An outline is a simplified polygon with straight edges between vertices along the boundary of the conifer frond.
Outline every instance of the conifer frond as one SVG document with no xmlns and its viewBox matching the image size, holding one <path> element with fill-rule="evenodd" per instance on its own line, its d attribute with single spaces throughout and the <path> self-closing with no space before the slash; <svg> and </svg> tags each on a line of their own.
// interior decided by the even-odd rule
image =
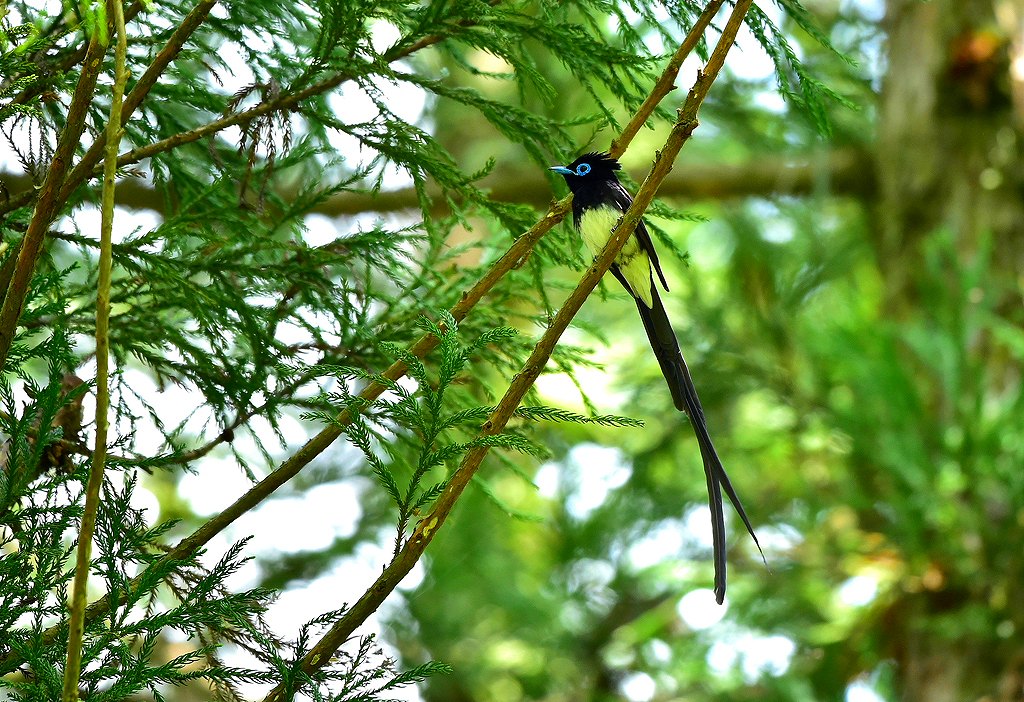
<svg viewBox="0 0 1024 702">
<path fill-rule="evenodd" d="M 523 406 L 516 410 L 515 415 L 533 421 L 539 420 L 588 424 L 596 424 L 601 426 L 620 427 L 629 426 L 638 427 L 643 426 L 643 422 L 634 418 L 612 415 L 585 416 L 560 408 L 544 406 Z"/>
<path fill-rule="evenodd" d="M 747 15 L 747 24 L 765 51 L 773 61 L 778 88 L 781 94 L 802 110 L 821 133 L 827 135 L 832 132 L 826 109 L 826 101 L 833 101 L 852 108 L 851 102 L 813 76 L 806 68 L 786 36 L 764 11 L 755 4 Z M 797 0 L 777 0 L 777 4 L 788 12 L 794 21 L 825 47 L 840 55 L 812 20 L 806 10 Z M 844 56 L 847 62 L 852 61 Z"/>
</svg>

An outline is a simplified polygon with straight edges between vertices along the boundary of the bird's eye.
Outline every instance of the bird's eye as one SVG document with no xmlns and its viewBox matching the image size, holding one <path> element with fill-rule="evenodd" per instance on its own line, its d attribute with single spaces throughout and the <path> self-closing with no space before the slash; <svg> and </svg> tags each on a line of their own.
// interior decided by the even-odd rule
<svg viewBox="0 0 1024 702">
<path fill-rule="evenodd" d="M 591 166 L 586 163 L 582 163 L 577 166 L 576 173 L 579 176 L 584 176 L 591 171 Z"/>
</svg>

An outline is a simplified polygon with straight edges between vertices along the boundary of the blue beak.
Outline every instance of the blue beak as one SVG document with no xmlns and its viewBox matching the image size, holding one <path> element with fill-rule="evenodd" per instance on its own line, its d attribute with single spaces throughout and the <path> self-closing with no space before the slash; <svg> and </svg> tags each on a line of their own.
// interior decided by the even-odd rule
<svg viewBox="0 0 1024 702">
<path fill-rule="evenodd" d="M 548 168 L 549 170 L 565 175 L 576 175 L 575 172 L 563 166 L 556 166 Z"/>
</svg>

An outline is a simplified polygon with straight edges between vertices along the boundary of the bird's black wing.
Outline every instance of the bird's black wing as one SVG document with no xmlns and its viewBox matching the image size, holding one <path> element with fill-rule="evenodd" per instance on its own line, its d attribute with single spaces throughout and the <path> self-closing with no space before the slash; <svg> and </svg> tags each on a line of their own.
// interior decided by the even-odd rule
<svg viewBox="0 0 1024 702">
<path fill-rule="evenodd" d="M 763 557 L 763 553 L 750 521 L 717 453 L 710 436 L 700 401 L 671 324 L 657 290 L 652 281 L 652 307 L 648 308 L 642 300 L 635 296 L 636 304 L 650 342 L 672 395 L 676 408 L 687 413 L 697 438 L 706 476 L 713 530 L 713 548 L 716 599 L 719 604 L 723 602 L 726 589 L 726 577 L 725 526 L 722 493 L 723 488 Z M 616 265 L 610 268 L 614 276 L 629 290 L 629 286 Z"/>
<path fill-rule="evenodd" d="M 654 269 L 657 273 L 659 280 L 666 291 L 670 290 L 661 268 L 657 253 L 652 240 L 642 219 L 638 223 L 634 233 L 640 245 L 641 249 L 647 253 Z M 632 195 L 617 181 L 613 181 L 609 190 L 613 201 L 617 208 L 625 213 L 633 201 Z"/>
</svg>

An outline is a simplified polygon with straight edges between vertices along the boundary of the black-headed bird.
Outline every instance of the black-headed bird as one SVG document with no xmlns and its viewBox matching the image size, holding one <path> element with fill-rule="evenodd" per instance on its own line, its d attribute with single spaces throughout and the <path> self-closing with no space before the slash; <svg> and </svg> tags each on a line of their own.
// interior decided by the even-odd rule
<svg viewBox="0 0 1024 702">
<path fill-rule="evenodd" d="M 716 601 L 723 603 L 726 588 L 725 527 L 722 490 L 727 494 L 759 550 L 761 546 L 712 442 L 699 398 L 654 281 L 655 274 L 667 292 L 668 286 L 649 233 L 642 220 L 622 248 L 609 270 L 633 297 L 652 347 L 668 385 L 676 408 L 687 413 L 696 435 L 703 461 L 712 518 Z M 586 153 L 567 166 L 556 166 L 549 169 L 563 175 L 573 195 L 573 223 L 592 255 L 597 256 L 611 237 L 613 231 L 633 201 L 632 195 L 620 184 L 616 173 L 620 168 L 618 161 L 606 153 Z"/>
</svg>

